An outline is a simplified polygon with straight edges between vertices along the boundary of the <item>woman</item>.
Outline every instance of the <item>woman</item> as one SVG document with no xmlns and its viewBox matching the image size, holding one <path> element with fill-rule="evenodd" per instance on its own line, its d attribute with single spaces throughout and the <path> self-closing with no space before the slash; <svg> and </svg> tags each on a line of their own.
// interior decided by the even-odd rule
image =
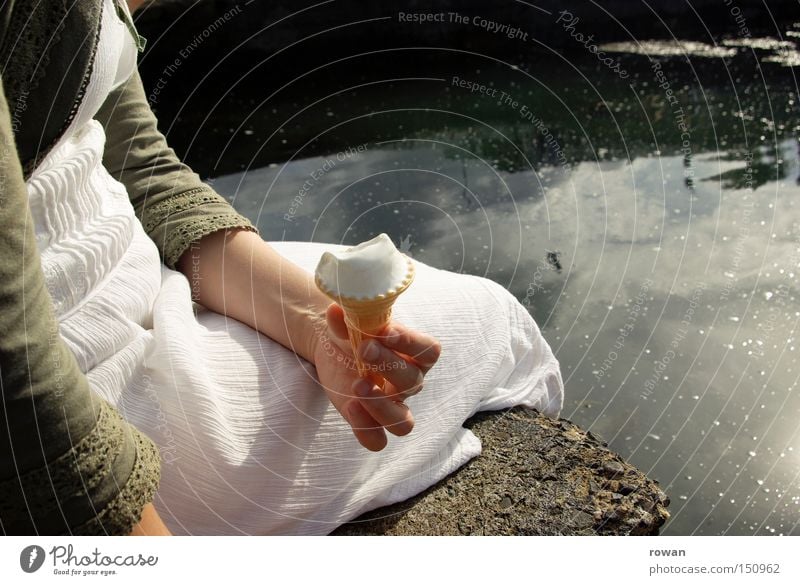
<svg viewBox="0 0 800 585">
<path fill-rule="evenodd" d="M 0 100 L 0 360 L 3 411 L 0 415 L 0 525 L 5 533 L 165 534 L 170 532 L 324 534 L 367 510 L 411 497 L 479 453 L 480 442 L 460 424 L 475 411 L 524 404 L 555 415 L 561 407 L 562 387 L 557 362 L 532 319 L 507 291 L 485 279 L 448 273 L 417 263 L 417 279 L 395 308 L 396 318 L 378 340 L 361 345 L 362 359 L 387 374 L 386 395 L 343 364 L 352 364 L 342 312 L 315 288 L 310 271 L 326 246 L 297 243 L 265 243 L 253 225 L 178 160 L 156 127 L 134 64 L 140 41 L 127 8 L 120 0 L 96 0 L 72 3 L 7 2 L 0 8 L 2 81 Z"/>
</svg>

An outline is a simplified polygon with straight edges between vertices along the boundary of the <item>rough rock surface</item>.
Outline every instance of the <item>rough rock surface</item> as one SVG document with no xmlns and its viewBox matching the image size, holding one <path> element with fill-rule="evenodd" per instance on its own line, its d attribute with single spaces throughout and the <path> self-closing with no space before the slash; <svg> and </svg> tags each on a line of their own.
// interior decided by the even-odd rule
<svg viewBox="0 0 800 585">
<path fill-rule="evenodd" d="M 458 471 L 412 499 L 373 511 L 337 529 L 336 535 L 655 535 L 668 518 L 669 499 L 655 482 L 607 448 L 605 443 L 565 419 L 553 420 L 535 411 L 515 408 L 510 410 L 478 414 L 465 423 L 483 442 L 483 453 Z"/>
</svg>

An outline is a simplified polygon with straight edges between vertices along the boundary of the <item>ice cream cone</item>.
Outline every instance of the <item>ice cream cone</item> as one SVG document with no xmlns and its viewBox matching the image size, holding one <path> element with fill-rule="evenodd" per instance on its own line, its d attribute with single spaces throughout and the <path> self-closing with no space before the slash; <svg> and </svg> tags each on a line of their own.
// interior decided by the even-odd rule
<svg viewBox="0 0 800 585">
<path fill-rule="evenodd" d="M 340 295 L 326 286 L 318 276 L 315 279 L 318 288 L 342 307 L 344 314 L 350 342 L 359 376 L 370 378 L 378 387 L 384 388 L 384 376 L 378 371 L 363 363 L 358 352 L 358 348 L 363 340 L 377 335 L 390 320 L 393 306 L 399 296 L 406 290 L 413 280 L 414 276 L 414 266 L 411 260 L 406 259 L 408 268 L 404 279 L 394 288 L 371 298 L 360 298 Z"/>
</svg>

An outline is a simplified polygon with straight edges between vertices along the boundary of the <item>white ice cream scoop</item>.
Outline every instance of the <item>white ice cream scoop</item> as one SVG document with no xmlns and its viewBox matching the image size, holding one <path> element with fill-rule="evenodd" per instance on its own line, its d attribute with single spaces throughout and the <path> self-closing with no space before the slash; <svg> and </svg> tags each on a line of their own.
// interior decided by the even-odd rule
<svg viewBox="0 0 800 585">
<path fill-rule="evenodd" d="M 398 296 L 407 289 L 413 280 L 415 272 L 413 262 L 396 249 L 389 237 L 383 233 L 373 239 L 339 252 L 324 252 L 318 264 L 315 275 L 315 282 L 322 292 L 339 304 L 343 309 L 349 337 L 359 375 L 371 378 L 378 386 L 383 387 L 383 376 L 361 360 L 358 351 L 363 338 L 374 336 L 390 321 L 392 307 Z"/>
<path fill-rule="evenodd" d="M 382 233 L 377 237 L 340 252 L 324 252 L 316 269 L 316 282 L 321 289 L 335 300 L 343 299 L 362 300 L 379 299 L 398 294 L 408 286 L 413 278 L 413 263 L 395 247 L 388 235 Z"/>
</svg>

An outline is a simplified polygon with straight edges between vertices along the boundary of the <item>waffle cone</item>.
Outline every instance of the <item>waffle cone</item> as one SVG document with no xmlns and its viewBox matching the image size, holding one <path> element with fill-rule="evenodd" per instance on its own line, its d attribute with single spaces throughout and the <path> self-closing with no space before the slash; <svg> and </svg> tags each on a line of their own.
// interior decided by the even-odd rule
<svg viewBox="0 0 800 585">
<path fill-rule="evenodd" d="M 368 377 L 379 386 L 383 388 L 383 377 L 369 368 L 361 359 L 358 353 L 358 348 L 364 339 L 375 336 L 388 324 L 391 318 L 392 307 L 398 295 L 390 299 L 350 304 L 346 302 L 342 304 L 350 342 L 355 359 L 357 369 L 360 377 Z"/>
<path fill-rule="evenodd" d="M 413 280 L 414 276 L 414 266 L 409 259 L 409 271 L 405 280 L 395 289 L 371 299 L 361 299 L 350 297 L 341 297 L 329 290 L 316 278 L 317 287 L 341 306 L 343 310 L 349 338 L 359 376 L 369 378 L 380 387 L 384 386 L 384 377 L 362 361 L 358 352 L 359 347 L 363 340 L 377 335 L 391 319 L 392 308 L 399 296 L 406 290 Z"/>
</svg>

